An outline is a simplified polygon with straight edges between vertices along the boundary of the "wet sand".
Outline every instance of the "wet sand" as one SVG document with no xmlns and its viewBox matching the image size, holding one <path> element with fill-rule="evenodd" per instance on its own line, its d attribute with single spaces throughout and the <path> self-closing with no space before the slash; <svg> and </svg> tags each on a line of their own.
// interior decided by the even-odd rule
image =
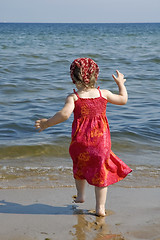
<svg viewBox="0 0 160 240">
<path fill-rule="evenodd" d="M 75 195 L 75 188 L 32 189 L 12 189 L 0 190 L 0 239 L 5 240 L 89 240 L 125 240 L 137 240 L 139 239 L 160 240 L 160 188 L 123 188 L 118 186 L 118 183 L 117 185 L 109 187 L 106 208 L 107 217 L 96 217 L 94 214 L 95 199 L 94 198 L 94 188 L 90 186 L 87 186 L 86 190 L 86 202 L 82 204 L 77 204 L 73 203 L 72 195 Z"/>
</svg>

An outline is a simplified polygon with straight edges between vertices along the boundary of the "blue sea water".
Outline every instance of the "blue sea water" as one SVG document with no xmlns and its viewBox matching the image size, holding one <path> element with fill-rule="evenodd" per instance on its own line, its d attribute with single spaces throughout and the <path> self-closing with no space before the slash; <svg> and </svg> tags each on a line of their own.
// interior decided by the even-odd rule
<svg viewBox="0 0 160 240">
<path fill-rule="evenodd" d="M 158 178 L 160 170 L 159 144 L 160 136 L 160 86 L 159 82 L 160 70 L 160 24 L 67 24 L 32 24 L 0 23 L 0 30 L 0 154 L 0 188 L 8 187 L 47 186 L 63 185 L 65 183 L 71 185 L 72 163 L 68 153 L 73 116 L 67 121 L 41 133 L 35 131 L 34 120 L 44 117 L 50 117 L 63 106 L 66 96 L 73 91 L 74 86 L 71 81 L 69 73 L 70 64 L 76 57 L 89 57 L 94 59 L 100 67 L 100 73 L 98 83 L 101 89 L 108 89 L 116 93 L 118 90 L 112 76 L 116 69 L 124 73 L 129 97 L 128 103 L 123 106 L 107 105 L 107 115 L 110 126 L 113 151 L 132 168 L 133 172 L 122 185 L 127 187 L 134 186 L 156 187 L 160 185 Z M 61 180 L 58 175 L 64 175 Z"/>
</svg>

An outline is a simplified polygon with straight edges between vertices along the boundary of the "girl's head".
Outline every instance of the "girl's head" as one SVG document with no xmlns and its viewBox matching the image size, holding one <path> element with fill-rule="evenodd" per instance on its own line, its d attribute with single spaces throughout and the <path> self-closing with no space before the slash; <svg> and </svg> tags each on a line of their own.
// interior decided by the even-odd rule
<svg viewBox="0 0 160 240">
<path fill-rule="evenodd" d="M 78 58 L 73 61 L 70 67 L 70 73 L 73 83 L 79 85 L 83 85 L 86 87 L 94 87 L 96 83 L 98 77 L 99 69 L 98 65 L 91 59 L 89 58 Z"/>
</svg>

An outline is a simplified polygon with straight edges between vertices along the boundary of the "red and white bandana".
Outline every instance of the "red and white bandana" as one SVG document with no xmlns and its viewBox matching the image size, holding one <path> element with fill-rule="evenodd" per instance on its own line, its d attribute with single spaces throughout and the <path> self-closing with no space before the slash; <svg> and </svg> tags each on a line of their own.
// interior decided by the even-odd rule
<svg viewBox="0 0 160 240">
<path fill-rule="evenodd" d="M 79 68 L 80 68 L 82 79 L 85 84 L 89 84 L 92 73 L 95 72 L 95 77 L 97 82 L 97 80 L 99 71 L 99 67 L 98 66 L 92 59 L 88 58 L 77 58 L 79 59 L 75 59 L 72 63 L 70 67 L 70 73 L 73 83 L 75 83 L 74 77 L 73 74 L 74 70 L 76 66 Z"/>
</svg>

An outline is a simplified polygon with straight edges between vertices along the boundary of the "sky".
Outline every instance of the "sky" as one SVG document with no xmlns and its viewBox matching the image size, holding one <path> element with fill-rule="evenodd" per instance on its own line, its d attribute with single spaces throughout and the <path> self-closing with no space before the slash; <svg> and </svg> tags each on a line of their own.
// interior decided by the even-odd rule
<svg viewBox="0 0 160 240">
<path fill-rule="evenodd" d="M 150 22 L 160 22 L 160 0 L 0 0 L 0 22 L 26 22 L 59 23 L 109 23 Z"/>
</svg>

